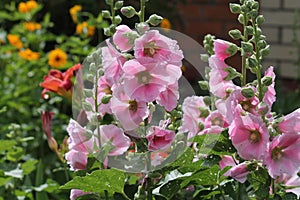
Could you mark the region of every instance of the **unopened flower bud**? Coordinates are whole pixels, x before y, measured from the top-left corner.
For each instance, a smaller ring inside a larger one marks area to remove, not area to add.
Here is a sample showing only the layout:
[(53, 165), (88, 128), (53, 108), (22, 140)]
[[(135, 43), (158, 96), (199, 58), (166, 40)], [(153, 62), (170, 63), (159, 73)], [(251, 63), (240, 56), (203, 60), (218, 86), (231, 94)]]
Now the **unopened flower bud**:
[(49, 147), (52, 151), (57, 152), (58, 148), (58, 145), (55, 139), (51, 136), (52, 137), (47, 138), (48, 144)]
[(231, 30), (229, 31), (229, 35), (235, 40), (237, 40), (241, 38), (242, 36), (241, 32), (237, 29), (233, 30)]
[(242, 88), (242, 91), (241, 92), (244, 97), (249, 98), (253, 97), (255, 94), (253, 88), (249, 87), (245, 87), (247, 88)]
[(241, 46), (242, 50), (246, 53), (250, 53), (253, 52), (253, 47), (252, 43), (248, 42), (242, 42), (244, 41), (241, 42)]
[(136, 24), (136, 29), (138, 33), (142, 35), (143, 34), (150, 29), (149, 25), (147, 23), (143, 22)]
[(107, 96), (103, 96), (101, 100), (101, 103), (106, 104), (108, 104), (110, 100), (112, 97), (112, 95), (105, 95)]
[(266, 115), (267, 114), (269, 109), (268, 105), (264, 102), (260, 102), (257, 107), (257, 110), (260, 115)]
[(270, 86), (273, 82), (273, 81), (272, 77), (268, 76), (266, 76), (262, 78), (262, 81), (263, 85), (268, 86)]
[(265, 19), (264, 19), (263, 15), (259, 15), (258, 17), (257, 15), (256, 22), (258, 26), (259, 26), (264, 23)]
[(201, 89), (204, 90), (208, 90), (209, 86), (208, 82), (206, 81), (198, 81), (198, 83)]
[(111, 14), (110, 15), (110, 11), (106, 10), (103, 10), (102, 13), (102, 17), (105, 18), (110, 18)]
[(116, 16), (115, 17), (115, 24), (120, 24), (122, 22), (122, 18), (118, 15)]
[(128, 18), (132, 18), (135, 14), (137, 14), (136, 10), (131, 6), (128, 6), (121, 8), (121, 12), (124, 16)]
[(231, 3), (228, 5), (230, 6), (230, 10), (233, 14), (237, 14), (241, 12), (241, 6), (239, 4)]
[(124, 3), (124, 1), (117, 1), (115, 4), (115, 9), (117, 9), (117, 10), (121, 8), (122, 8), (122, 7)]
[(153, 26), (158, 26), (156, 25), (160, 24), (163, 19), (162, 17), (155, 14), (152, 14), (147, 21), (149, 23)]

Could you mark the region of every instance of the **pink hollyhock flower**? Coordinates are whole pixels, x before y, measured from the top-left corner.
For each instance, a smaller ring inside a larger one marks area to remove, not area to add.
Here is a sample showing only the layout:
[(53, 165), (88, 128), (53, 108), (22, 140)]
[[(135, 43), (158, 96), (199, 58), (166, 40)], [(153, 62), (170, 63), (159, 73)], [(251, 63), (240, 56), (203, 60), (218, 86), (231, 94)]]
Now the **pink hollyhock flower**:
[(144, 63), (161, 62), (166, 62), (174, 65), (180, 67), (182, 66), (182, 62), (181, 62), (184, 56), (183, 55), (182, 51), (180, 50), (176, 40), (173, 40), (167, 37), (162, 35), (156, 30), (150, 30), (140, 37), (135, 40), (134, 53), (135, 58), (139, 61)]
[(295, 194), (300, 198), (300, 177), (296, 174), (291, 175), (283, 174), (279, 179), (279, 181), (283, 182), (284, 186), (289, 187), (289, 189), (286, 189), (286, 192), (291, 192)]
[(110, 40), (106, 40), (106, 42), (108, 46), (107, 47), (103, 47), (101, 48), (102, 52), (102, 62), (105, 76), (110, 85), (112, 85), (119, 82), (121, 77), (122, 77), (123, 73), (122, 67), (126, 60), (122, 55), (121, 53), (117, 51), (109, 41)]
[[(128, 26), (124, 25), (120, 25), (116, 27), (116, 31), (114, 35), (113, 36), (113, 41), (114, 43), (120, 51), (124, 52), (129, 50), (133, 47), (134, 43), (134, 41), (133, 39), (136, 38), (138, 35), (136, 31), (132, 31)], [(132, 36), (133, 38), (132, 40)]]
[(86, 129), (81, 126), (78, 122), (72, 119), (71, 118), (67, 127), (67, 131), (69, 135), (68, 142), (68, 146), (71, 151), (72, 149), (81, 152), (88, 153), (92, 151), (93, 151), (94, 139), (93, 135), (88, 133)]
[(89, 192), (85, 192), (81, 190), (77, 189), (71, 189), (70, 194), (70, 200), (75, 200), (79, 197), (87, 194), (91, 194)]
[(114, 87), (113, 92), (113, 96), (111, 100), (111, 108), (112, 112), (125, 130), (133, 130), (139, 127), (140, 123), (144, 121), (149, 115), (149, 110), (146, 102), (139, 101), (133, 100), (124, 92), (124, 88), (123, 85), (118, 86)]
[(66, 161), (67, 159), (67, 164), (71, 165), (70, 166), (70, 169), (75, 171), (80, 170), (85, 170), (86, 168), (88, 157), (88, 153), (82, 151), (78, 151), (74, 149), (72, 149), (65, 154)]
[(231, 168), (225, 173), (224, 174), (225, 176), (229, 176), (233, 178), (237, 181), (241, 183), (243, 183), (247, 180), (247, 176), (249, 173), (248, 169), (247, 168), (247, 164), (248, 163), (244, 162), (243, 163), (236, 165)]
[(232, 156), (227, 155), (223, 155), (225, 156), (222, 156), (220, 162), (219, 160), (219, 165), (220, 169), (223, 169), (228, 166), (235, 166), (236, 164), (236, 163)]
[(283, 133), (300, 133), (300, 108), (291, 113), (285, 116), (284, 115), (283, 121), (279, 122), (278, 126), (279, 130)]
[(146, 138), (148, 141), (148, 150), (152, 151), (163, 150), (167, 148), (171, 145), (175, 138), (175, 132), (171, 130), (167, 130), (157, 126), (152, 126), (154, 127), (151, 127), (148, 134), (147, 134)]
[(230, 80), (229, 81), (225, 80), (224, 80), (228, 74), (228, 72), (224, 70), (228, 67), (224, 61), (220, 60), (217, 56), (214, 55), (209, 58), (209, 66), (211, 67), (211, 71), (209, 73), (209, 78), (210, 76), (209, 83), (210, 91), (216, 96), (222, 98), (226, 97), (230, 91), (234, 90), (237, 86)]
[(269, 139), (269, 133), (267, 128), (260, 116), (256, 116), (249, 113), (244, 116), (237, 114), (235, 118), (232, 122), (229, 127), (229, 135), (235, 148), (236, 148), (238, 153), (243, 159), (248, 160), (256, 159), (257, 160), (261, 160), (266, 152)]
[(136, 60), (130, 60), (124, 63), (123, 69), (125, 73), (124, 78), (124, 88), (127, 95), (132, 99), (139, 101), (147, 102), (151, 102), (155, 100), (159, 96), (162, 91), (164, 91), (169, 83), (171, 77), (169, 77), (167, 71), (166, 66), (163, 66), (152, 63), (143, 65)]
[(164, 107), (167, 111), (171, 111), (176, 108), (178, 102), (179, 96), (178, 86), (178, 82), (175, 82), (175, 83), (168, 85), (168, 86), (165, 90), (160, 93), (156, 101), (157, 101), (158, 104)]
[[(237, 113), (235, 112), (244, 112), (251, 113), (251, 114), (259, 116), (258, 112), (257, 107), (259, 103), (259, 99), (255, 96), (250, 98), (247, 98), (242, 95), (242, 90), (241, 88), (237, 88), (232, 92), (230, 93), (229, 97), (225, 100), (219, 100), (216, 102), (216, 106), (220, 113), (224, 116), (228, 123), (231, 123)], [(236, 109), (238, 105), (239, 106), (243, 109)]]
[(269, 87), (268, 85), (268, 89), (265, 94), (263, 98), (263, 102), (267, 103), (267, 104), (269, 108), (268, 112), (271, 112), (271, 108), (273, 104), (276, 100), (276, 92), (274, 86), (275, 88), (275, 78), (276, 76), (273, 70), (273, 67), (269, 67), (266, 71), (264, 75), (272, 78), (272, 83)]
[(222, 114), (218, 111), (217, 110), (210, 112), (210, 114), (205, 118), (204, 125), (204, 130), (199, 133), (200, 134), (217, 134), (221, 133), (224, 129), (225, 127), (226, 129), (229, 125), (226, 121)]
[(125, 135), (122, 129), (114, 125), (103, 125), (101, 126), (100, 127), (100, 131), (101, 139), (100, 137), (101, 142), (101, 146), (110, 145), (110, 150), (108, 154), (110, 156), (116, 156), (121, 155), (125, 152), (127, 151), (127, 150), (130, 146), (130, 138)]
[(227, 58), (235, 54), (237, 50), (236, 45), (232, 43), (228, 42), (224, 40), (219, 39), (215, 39), (217, 40), (214, 40), (214, 50), (215, 54), (219, 59), (223, 61)]
[(268, 147), (267, 152), (264, 159), (264, 163), (266, 166), (271, 177), (275, 178), (285, 173), (289, 175), (293, 175), (293, 174), (298, 172), (300, 164), (300, 135), (298, 134), (281, 134), (283, 135), (276, 136), (271, 142)]
[(192, 96), (184, 99), (184, 101), (182, 105), (183, 116), (182, 121), (182, 125), (180, 129), (183, 132), (188, 132), (188, 139), (189, 139), (197, 135), (199, 131), (200, 131), (205, 127), (200, 128), (202, 124), (202, 127), (205, 121), (206, 113), (203, 117), (201, 114), (203, 114), (201, 110), (201, 109), (209, 111), (209, 107), (204, 103), (203, 97), (196, 96)]
[(107, 79), (107, 77), (105, 76), (101, 76), (98, 80), (98, 86), (97, 84), (98, 92), (99, 93), (111, 94), (112, 93), (111, 88), (112, 86)]

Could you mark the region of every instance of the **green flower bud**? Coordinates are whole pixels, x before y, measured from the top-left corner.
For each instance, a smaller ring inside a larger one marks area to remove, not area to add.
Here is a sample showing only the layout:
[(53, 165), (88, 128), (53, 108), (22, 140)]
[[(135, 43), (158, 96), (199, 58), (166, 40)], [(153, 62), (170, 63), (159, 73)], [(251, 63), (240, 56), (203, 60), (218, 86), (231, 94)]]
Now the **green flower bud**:
[(122, 8), (124, 1), (117, 1), (115, 4), (115, 9), (118, 10), (121, 8)]
[(229, 31), (229, 35), (235, 40), (237, 40), (241, 38), (242, 36), (241, 32), (237, 29), (233, 30), (231, 30)]
[(203, 99), (204, 103), (208, 106), (210, 106), (212, 102), (211, 101), (211, 97), (209, 96), (205, 96)]
[(115, 0), (105, 0), (106, 4), (109, 5), (113, 5), (114, 1)]
[(92, 107), (92, 105), (90, 103), (86, 102), (82, 102), (82, 108), (86, 111), (88, 112), (93, 110)]
[(205, 118), (210, 114), (208, 113), (210, 113), (208, 109), (206, 108), (201, 107), (199, 108), (200, 112), (200, 116), (198, 117)]
[(232, 80), (237, 77), (240, 77), (241, 75), (240, 73), (236, 71), (237, 70), (231, 67), (228, 67), (224, 69), (227, 73), (228, 71), (228, 75), (223, 79), (227, 81)]
[(267, 56), (270, 52), (270, 49), (268, 44), (267, 47), (261, 50), (260, 51), (260, 52), (262, 56), (263, 57)]
[(254, 31), (253, 27), (251, 26), (246, 26), (245, 29), (246, 29), (246, 33), (249, 35), (253, 35)]
[(132, 6), (127, 6), (122, 8), (121, 7), (121, 12), (124, 16), (128, 18), (131, 18), (138, 13), (136, 11)]
[(255, 1), (253, 3), (252, 1), (252, 5), (251, 8), (255, 10), (258, 10), (259, 8), (259, 3)]
[(263, 24), (265, 20), (263, 16), (264, 15), (259, 15), (258, 17), (257, 15), (256, 22), (258, 26), (259, 26)]
[(93, 91), (90, 89), (84, 89), (83, 92), (84, 92), (84, 96), (88, 98), (93, 97)]
[(198, 83), (201, 89), (204, 90), (208, 90), (209, 89), (209, 85), (207, 81), (198, 81)]
[(112, 32), (111, 32), (109, 27), (107, 27), (103, 29), (104, 31), (104, 35), (108, 36), (112, 36), (113, 35)]
[(261, 40), (257, 43), (258, 49), (262, 49), (266, 47), (267, 45), (266, 41), (265, 40)]
[(268, 76), (264, 76), (262, 79), (262, 81), (263, 85), (268, 86), (270, 86), (273, 82), (273, 81), (272, 77)]
[(95, 63), (91, 63), (89, 67), (89, 71), (93, 73), (96, 73), (97, 71), (97, 67)]
[(247, 59), (247, 63), (250, 68), (256, 68), (258, 65), (257, 60), (253, 58), (251, 58), (251, 57)]
[(153, 26), (156, 26), (160, 24), (163, 18), (162, 17), (155, 14), (152, 14), (147, 21), (149, 23)]
[(242, 88), (242, 91), (241, 92), (244, 97), (248, 98), (252, 98), (255, 94), (254, 90), (250, 87), (245, 87), (247, 88)]
[(122, 22), (122, 18), (118, 15), (116, 16), (115, 17), (115, 22), (114, 20), (115, 24), (119, 25), (117, 24), (120, 24)]
[(258, 11), (256, 10), (252, 10), (248, 13), (246, 14), (250, 17), (248, 18), (255, 19), (257, 17), (258, 13)]
[(101, 14), (102, 12), (102, 17), (105, 18), (110, 18), (111, 16), (111, 15), (110, 11), (106, 10), (102, 10)]
[(229, 43), (229, 48), (226, 49), (226, 53), (228, 53), (232, 56), (236, 54), (238, 49), (238, 47), (233, 43)]
[(242, 40), (241, 44), (241, 47), (244, 52), (248, 53), (252, 53), (253, 51), (253, 47), (252, 43), (248, 42), (244, 42)]
[(243, 25), (246, 25), (244, 24), (245, 22), (244, 21), (245, 19), (243, 14), (239, 14), (238, 19), (239, 23)]
[(112, 95), (105, 95), (107, 96), (103, 96), (101, 100), (101, 103), (106, 104), (108, 104), (110, 100), (112, 97)]
[(235, 14), (239, 14), (241, 11), (241, 6), (239, 4), (231, 3), (229, 4), (231, 13)]

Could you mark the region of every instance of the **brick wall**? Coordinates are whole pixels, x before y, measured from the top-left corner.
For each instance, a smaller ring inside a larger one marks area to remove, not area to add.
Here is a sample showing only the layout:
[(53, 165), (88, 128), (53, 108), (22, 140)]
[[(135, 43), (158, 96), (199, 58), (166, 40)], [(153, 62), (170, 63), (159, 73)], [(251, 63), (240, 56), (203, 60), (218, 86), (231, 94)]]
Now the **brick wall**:
[[(295, 25), (299, 27), (300, 19), (299, 15), (297, 18), (298, 22), (295, 24), (296, 11), (299, 10), (300, 12), (300, 0), (261, 0), (261, 12), (265, 17), (265, 23), (262, 28), (263, 28), (263, 33), (267, 36), (267, 40), (271, 45), (271, 52), (269, 56), (265, 59), (265, 65), (272, 65), (276, 67), (279, 73), (282, 78), (295, 78), (299, 77), (299, 70), (300, 66), (297, 62), (300, 56), (299, 48), (300, 48), (299, 44), (293, 41), (295, 30), (294, 32)], [(296, 37), (299, 42), (300, 39), (300, 34), (297, 32)], [(299, 33), (299, 28), (297, 29)]]

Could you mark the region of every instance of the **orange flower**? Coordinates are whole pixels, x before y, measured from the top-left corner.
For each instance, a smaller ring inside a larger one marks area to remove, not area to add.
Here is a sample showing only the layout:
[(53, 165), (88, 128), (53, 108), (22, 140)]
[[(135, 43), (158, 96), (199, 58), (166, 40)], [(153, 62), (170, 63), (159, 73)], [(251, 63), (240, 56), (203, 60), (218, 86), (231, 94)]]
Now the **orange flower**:
[(50, 51), (49, 55), (48, 56), (48, 64), (52, 67), (56, 68), (60, 68), (64, 66), (67, 62), (67, 54), (62, 50), (57, 48), (54, 50)]
[(74, 23), (78, 22), (77, 21), (77, 12), (81, 11), (82, 7), (83, 6), (77, 5), (73, 6), (72, 8), (70, 8), (69, 12), (71, 16)]
[(22, 48), (23, 46), (23, 44), (20, 39), (18, 35), (10, 34), (7, 35), (7, 36), (9, 43), (13, 46), (17, 48)]
[(23, 50), (19, 52), (19, 56), (27, 60), (35, 60), (39, 59), (39, 55), (40, 56), (38, 52), (34, 52), (27, 48), (26, 50)]
[(164, 18), (161, 22), (160, 26), (161, 28), (170, 29), (171, 27), (171, 23), (168, 19)]
[(95, 26), (89, 26), (87, 22), (84, 22), (80, 24), (77, 24), (76, 29), (76, 33), (80, 35), (82, 34), (86, 34), (88, 36), (93, 36), (95, 32)]
[(29, 0), (31, 1), (23, 2), (19, 3), (18, 8), (19, 12), (23, 13), (27, 13), (36, 8), (37, 8), (38, 4), (36, 1), (33, 0)]
[(24, 22), (24, 24), (25, 28), (29, 31), (33, 31), (41, 29), (41, 24), (34, 22)]

